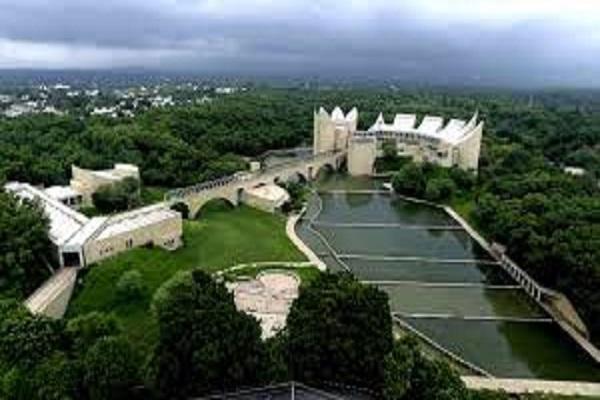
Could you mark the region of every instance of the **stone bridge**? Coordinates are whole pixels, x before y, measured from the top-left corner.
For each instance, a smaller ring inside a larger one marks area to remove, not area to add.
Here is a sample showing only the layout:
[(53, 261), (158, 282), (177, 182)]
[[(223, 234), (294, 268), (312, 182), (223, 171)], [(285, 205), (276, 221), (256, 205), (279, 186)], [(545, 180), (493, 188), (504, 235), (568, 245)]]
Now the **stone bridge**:
[(307, 181), (314, 179), (322, 168), (330, 168), (334, 170), (338, 170), (346, 158), (346, 151), (330, 151), (290, 161), (253, 172), (245, 172), (183, 188), (172, 190), (165, 195), (165, 201), (171, 205), (182, 203), (188, 207), (190, 219), (196, 217), (203, 205), (212, 200), (219, 199), (224, 199), (236, 206), (240, 203), (244, 190), (262, 185), (288, 181), (296, 176)]

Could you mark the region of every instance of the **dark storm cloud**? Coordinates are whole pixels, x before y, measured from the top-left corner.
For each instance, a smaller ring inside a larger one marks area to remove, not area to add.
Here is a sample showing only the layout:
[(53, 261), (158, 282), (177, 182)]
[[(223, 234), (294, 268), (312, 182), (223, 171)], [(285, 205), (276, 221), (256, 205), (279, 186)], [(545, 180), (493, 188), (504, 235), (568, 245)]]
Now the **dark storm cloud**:
[(447, 83), (532, 84), (599, 84), (600, 78), (600, 8), (592, 2), (581, 0), (576, 3), (559, 0), (455, 0), (451, 2), (439, 0), (421, 0), (402, 5), (380, 0), (343, 2), (295, 0), (287, 1), (255, 0), (122, 0), (118, 1), (62, 0), (52, 1), (32, 0), (0, 1), (0, 67), (71, 68), (145, 67), (213, 72), (393, 77)]

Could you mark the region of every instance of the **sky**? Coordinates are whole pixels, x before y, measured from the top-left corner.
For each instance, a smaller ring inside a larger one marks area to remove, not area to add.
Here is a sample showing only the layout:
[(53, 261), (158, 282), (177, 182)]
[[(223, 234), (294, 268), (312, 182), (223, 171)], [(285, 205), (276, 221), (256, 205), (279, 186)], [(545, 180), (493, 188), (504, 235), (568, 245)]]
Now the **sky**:
[(0, 69), (139, 69), (221, 74), (299, 76), (382, 79), (444, 84), (591, 86), (600, 87), (600, 0), (299, 0), (0, 0)]

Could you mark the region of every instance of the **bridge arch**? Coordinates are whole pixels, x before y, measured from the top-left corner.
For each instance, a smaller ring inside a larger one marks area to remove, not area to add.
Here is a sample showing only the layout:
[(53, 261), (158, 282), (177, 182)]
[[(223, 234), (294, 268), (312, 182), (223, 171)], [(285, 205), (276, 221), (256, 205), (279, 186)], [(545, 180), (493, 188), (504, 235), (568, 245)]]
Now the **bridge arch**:
[(336, 171), (337, 170), (336, 166), (337, 162), (334, 161), (334, 163), (327, 162), (319, 165), (317, 167), (314, 174), (313, 179), (316, 179), (323, 174), (330, 174)]
[(188, 219), (190, 215), (190, 209), (186, 202), (182, 201), (177, 202), (170, 205), (170, 209), (177, 211), (181, 214), (183, 219)]
[(233, 198), (224, 196), (217, 197), (207, 198), (202, 201), (196, 202), (190, 207), (189, 218), (190, 220), (197, 219), (200, 215), (202, 211), (206, 206), (215, 205), (220, 203), (225, 204), (231, 207), (231, 208), (235, 208), (238, 204), (237, 197)]

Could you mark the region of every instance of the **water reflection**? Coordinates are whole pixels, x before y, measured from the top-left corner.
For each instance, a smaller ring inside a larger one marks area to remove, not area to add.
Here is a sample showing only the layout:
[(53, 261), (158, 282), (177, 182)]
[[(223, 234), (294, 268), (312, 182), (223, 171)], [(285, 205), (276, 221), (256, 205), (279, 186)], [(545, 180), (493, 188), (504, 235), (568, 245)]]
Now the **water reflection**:
[[(542, 322), (548, 318), (537, 305), (519, 288), (495, 287), (515, 285), (499, 266), (491, 264), (492, 258), (466, 232), (456, 229), (456, 223), (441, 210), (405, 201), (386, 194), (353, 194), (351, 193), (320, 193), (323, 207), (313, 228), (322, 234), (356, 276), (366, 281), (392, 281), (396, 283), (379, 284), (389, 295), (392, 310), (403, 313), (410, 324), (445, 347), (496, 375), (503, 377), (533, 377), (553, 379), (600, 380), (600, 373), (591, 360), (552, 322)], [(347, 180), (335, 175), (317, 188), (326, 191), (345, 189), (371, 189), (378, 186), (373, 181)], [(326, 255), (329, 250), (309, 228), (306, 220), (298, 226), (298, 233), (314, 251)], [(322, 256), (324, 262), (333, 270), (344, 270), (333, 256)], [(410, 318), (415, 314), (447, 314), (452, 318)], [(308, 210), (311, 216), (318, 212), (318, 203), (314, 198)], [(539, 322), (508, 322), (504, 318), (519, 318), (532, 319)], [(481, 318), (464, 320), (464, 316)], [(497, 318), (501, 320), (482, 320), (486, 318)], [(378, 228), (375, 224), (387, 224)], [(360, 224), (352, 226), (338, 224)]]

